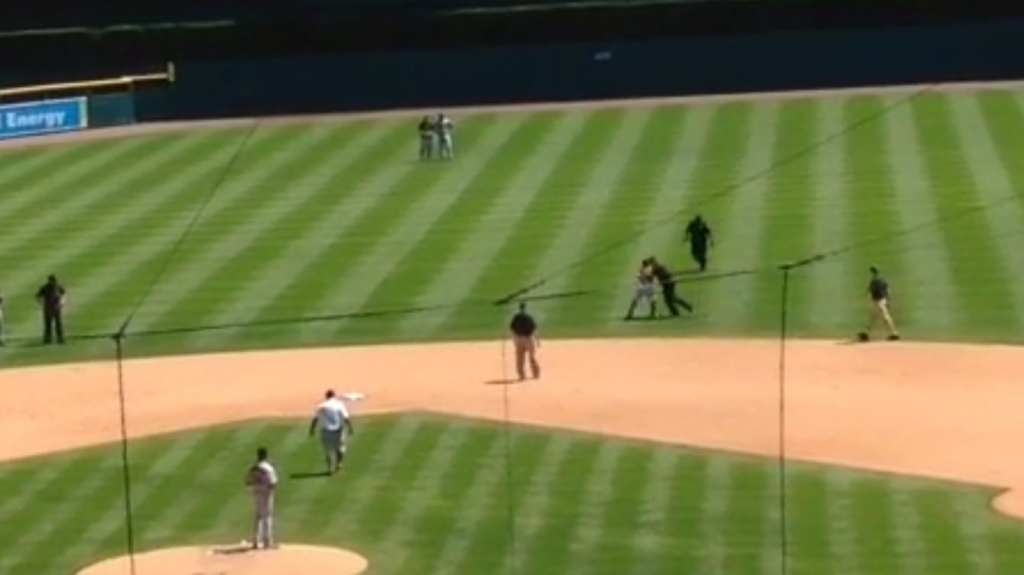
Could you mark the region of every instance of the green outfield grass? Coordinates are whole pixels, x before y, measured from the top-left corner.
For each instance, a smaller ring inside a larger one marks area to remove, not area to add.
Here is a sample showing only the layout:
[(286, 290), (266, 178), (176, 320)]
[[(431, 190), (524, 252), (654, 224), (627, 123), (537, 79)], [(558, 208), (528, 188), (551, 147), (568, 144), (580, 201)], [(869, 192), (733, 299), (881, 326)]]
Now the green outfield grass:
[[(173, 258), (167, 258), (245, 133), (239, 130), (209, 130), (4, 152), (0, 159), (0, 272), (10, 334), (35, 338), (40, 326), (31, 295), (47, 272), (60, 274), (70, 291), (69, 330), (73, 334), (115, 331), (164, 265), (166, 269), (131, 324), (131, 332), (203, 325), (271, 322), (270, 326), (130, 340), (130, 354), (259, 347), (494, 337), (501, 335), (506, 310), (484, 304), (585, 258), (586, 264), (554, 277), (535, 293), (589, 291), (584, 295), (534, 304), (548, 334), (553, 336), (706, 335), (772, 335), (778, 327), (780, 278), (773, 273), (683, 285), (701, 313), (681, 321), (622, 323), (637, 260), (655, 253), (679, 269), (692, 266), (681, 239), (682, 221), (652, 225), (700, 210), (714, 227), (720, 242), (712, 256), (713, 274), (771, 265), (893, 233), (1018, 193), (1024, 183), (1024, 101), (1021, 93), (933, 94), (921, 97), (823, 148), (725, 194), (720, 192), (852, 124), (877, 114), (904, 96), (831, 98), (597, 110), (484, 115), (458, 118), (457, 161), (419, 164), (409, 120), (369, 120), (259, 129)], [(865, 320), (865, 268), (878, 263), (893, 283), (894, 305), (905, 336), (917, 339), (1017, 341), (1024, 312), (1024, 253), (1019, 249), (1024, 211), (1015, 201), (870, 245), (794, 275), (791, 326), (799, 336), (847, 337)], [(22, 346), (2, 351), (6, 363), (109, 355), (111, 344), (101, 341), (56, 350)], [(441, 310), (340, 321), (274, 324), (277, 320), (442, 305)], [(612, 244), (619, 247), (587, 259)]]
[[(293, 479), (289, 475), (321, 471), (318, 442), (305, 436), (305, 422), (268, 422), (212, 429), (135, 442), (132, 448), (136, 538), (140, 550), (187, 544), (233, 543), (247, 536), (251, 502), (240, 481), (254, 445), (268, 444), (283, 476), (278, 504), (279, 530), (283, 539), (350, 548), (370, 558), (371, 574), (660, 574), (691, 573), (749, 575), (778, 573), (780, 552), (779, 469), (775, 461), (514, 427), (508, 454), (501, 426), (460, 420), (412, 415), (363, 419), (343, 476)], [(792, 463), (786, 473), (789, 574), (800, 575), (892, 574), (966, 575), (1024, 573), (1024, 526), (990, 512), (985, 504), (993, 493), (980, 489)], [(68, 574), (90, 562), (125, 553), (120, 449), (108, 446), (63, 456), (0, 466), (0, 540), (4, 541), (0, 572), (11, 575)], [(514, 560), (510, 561), (509, 501), (514, 511)], [(514, 462), (509, 484), (505, 456)]]

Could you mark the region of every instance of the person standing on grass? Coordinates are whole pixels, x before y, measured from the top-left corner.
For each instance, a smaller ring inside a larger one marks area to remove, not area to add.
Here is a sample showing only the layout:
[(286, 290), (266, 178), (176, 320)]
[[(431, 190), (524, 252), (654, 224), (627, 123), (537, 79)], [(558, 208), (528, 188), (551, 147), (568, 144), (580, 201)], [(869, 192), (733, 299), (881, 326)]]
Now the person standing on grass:
[(420, 141), (419, 148), (419, 159), (422, 161), (433, 159), (436, 139), (435, 129), (430, 117), (424, 116), (419, 123), (418, 128)]
[(698, 265), (701, 272), (706, 271), (708, 250), (714, 245), (712, 231), (699, 214), (687, 225), (684, 241), (690, 244), (691, 255)]
[(629, 321), (634, 319), (634, 314), (638, 305), (642, 302), (646, 302), (649, 307), (648, 319), (654, 319), (656, 315), (655, 280), (652, 261), (648, 258), (641, 260), (641, 265), (637, 273), (635, 293), (628, 309), (625, 319)]
[(886, 280), (881, 276), (878, 268), (873, 265), (870, 269), (870, 279), (867, 291), (871, 304), (869, 319), (865, 330), (858, 334), (859, 341), (866, 342), (870, 340), (870, 334), (880, 320), (885, 325), (888, 331), (888, 341), (900, 340), (900, 336), (896, 328), (890, 312), (889, 303), (890, 297), (889, 286)]
[(274, 503), (276, 488), (278, 481), (276, 469), (268, 460), (268, 450), (261, 446), (257, 451), (255, 463), (248, 470), (245, 483), (250, 489), (254, 498), (255, 516), (251, 549), (272, 549), (276, 547), (274, 528)]
[(50, 275), (45, 283), (37, 291), (36, 298), (42, 309), (44, 327), (43, 344), (52, 344), (55, 336), (57, 343), (64, 344), (63, 310), (66, 298), (66, 291), (54, 274)]
[(691, 313), (693, 312), (693, 305), (676, 294), (676, 279), (672, 273), (660, 262), (652, 256), (649, 260), (653, 267), (653, 274), (661, 286), (664, 303), (672, 316), (677, 317), (680, 315), (679, 306)]
[(525, 365), (528, 359), (531, 369), (531, 373), (534, 379), (539, 379), (541, 368), (536, 356), (536, 352), (539, 347), (539, 340), (537, 335), (538, 327), (537, 323), (531, 315), (527, 312), (525, 303), (520, 303), (518, 311), (511, 320), (509, 326), (515, 352), (516, 369), (519, 381), (526, 380)]
[(312, 438), (318, 426), (328, 474), (331, 475), (339, 471), (346, 453), (348, 438), (355, 433), (348, 410), (343, 401), (338, 398), (333, 390), (326, 390), (325, 399), (317, 407), (309, 428), (309, 434)]
[(444, 114), (442, 113), (437, 115), (435, 125), (440, 158), (446, 160), (452, 160), (454, 156), (453, 134), (454, 126), (451, 120)]

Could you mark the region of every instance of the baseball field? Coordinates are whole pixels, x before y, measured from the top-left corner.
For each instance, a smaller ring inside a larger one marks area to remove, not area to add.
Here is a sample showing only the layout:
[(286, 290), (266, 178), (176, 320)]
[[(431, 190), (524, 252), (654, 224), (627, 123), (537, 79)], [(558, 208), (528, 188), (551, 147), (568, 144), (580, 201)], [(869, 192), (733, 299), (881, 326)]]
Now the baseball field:
[[(140, 127), (112, 136), (7, 143), (0, 152), (0, 277), (6, 345), (0, 353), (0, 574), (128, 575), (127, 545), (139, 552), (140, 575), (308, 573), (562, 575), (887, 575), (1024, 574), (1024, 467), (1013, 448), (1022, 433), (1024, 301), (1024, 87), (1009, 84), (454, 111), (456, 159), (418, 162), (414, 113)], [(287, 562), (201, 553), (249, 537), (251, 502), (241, 478), (257, 446), (266, 445), (280, 471), (277, 524)], [(652, 254), (684, 274), (679, 291), (696, 305), (695, 314), (652, 321), (623, 321), (640, 259)], [(342, 474), (322, 478), (318, 443), (306, 435), (311, 412), (327, 387), (366, 395), (351, 403), (357, 432)], [(521, 300), (541, 323), (543, 378), (515, 384), (505, 326)], [(846, 345), (868, 320), (867, 269), (874, 264), (889, 282), (902, 341)], [(66, 345), (43, 346), (35, 292), (51, 272), (67, 287)], [(715, 231), (710, 270), (697, 275), (682, 238), (685, 222), (698, 213)], [(789, 339), (781, 366), (782, 264), (814, 260), (792, 272), (785, 308)], [(314, 555), (339, 548), (361, 560), (323, 567)], [(122, 362), (110, 336), (123, 328)]]

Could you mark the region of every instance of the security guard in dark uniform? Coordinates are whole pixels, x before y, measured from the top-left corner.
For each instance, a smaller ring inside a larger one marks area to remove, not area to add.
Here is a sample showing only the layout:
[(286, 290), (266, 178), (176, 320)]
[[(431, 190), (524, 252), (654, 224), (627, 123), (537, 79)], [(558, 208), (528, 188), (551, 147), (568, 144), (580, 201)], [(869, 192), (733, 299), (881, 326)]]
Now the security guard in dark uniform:
[(684, 241), (689, 243), (692, 257), (698, 264), (701, 272), (705, 271), (707, 266), (707, 257), (709, 249), (713, 244), (712, 230), (705, 222), (699, 214), (687, 225)]
[(419, 138), (420, 142), (419, 147), (419, 160), (428, 160), (432, 159), (436, 145), (436, 137), (434, 124), (429, 117), (424, 116), (421, 120), (418, 126)]
[(693, 312), (693, 305), (676, 294), (676, 280), (672, 273), (659, 261), (652, 256), (649, 260), (653, 267), (653, 274), (660, 284), (662, 291), (663, 299), (672, 316), (680, 316), (679, 306), (691, 313)]
[(58, 344), (64, 344), (64, 331), (62, 314), (66, 291), (54, 275), (50, 275), (45, 283), (37, 291), (36, 298), (42, 308), (44, 327), (43, 344), (53, 344), (55, 334)]

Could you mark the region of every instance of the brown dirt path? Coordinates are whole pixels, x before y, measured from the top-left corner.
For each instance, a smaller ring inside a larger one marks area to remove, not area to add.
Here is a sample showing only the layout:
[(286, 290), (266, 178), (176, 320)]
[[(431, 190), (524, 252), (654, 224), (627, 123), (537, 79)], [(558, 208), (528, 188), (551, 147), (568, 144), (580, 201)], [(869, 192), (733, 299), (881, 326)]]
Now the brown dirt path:
[[(255, 418), (308, 416), (326, 388), (367, 393), (367, 399), (354, 405), (356, 413), (422, 410), (501, 420), (507, 392), (510, 416), (515, 422), (773, 456), (779, 455), (778, 345), (777, 341), (631, 340), (550, 341), (543, 347), (544, 380), (513, 385), (495, 384), (511, 373), (499, 342), (268, 351), (133, 360), (125, 363), (127, 420), (130, 437)], [(1024, 349), (1015, 347), (908, 343), (856, 345), (806, 341), (789, 344), (786, 392), (786, 452), (791, 458), (1016, 489), (995, 502), (1000, 511), (1024, 517), (1024, 462), (1012, 454), (1016, 438), (1024, 436), (1024, 421), (1018, 407), (1024, 399)], [(0, 438), (0, 461), (112, 441), (119, 438), (119, 414), (115, 367), (111, 362), (0, 370)], [(75, 409), (63, 413), (55, 434), (53, 406), (71, 402)]]

